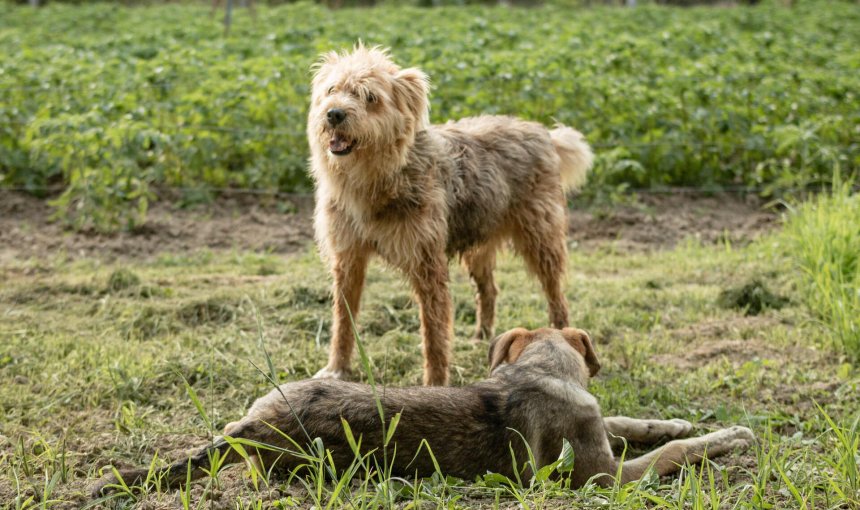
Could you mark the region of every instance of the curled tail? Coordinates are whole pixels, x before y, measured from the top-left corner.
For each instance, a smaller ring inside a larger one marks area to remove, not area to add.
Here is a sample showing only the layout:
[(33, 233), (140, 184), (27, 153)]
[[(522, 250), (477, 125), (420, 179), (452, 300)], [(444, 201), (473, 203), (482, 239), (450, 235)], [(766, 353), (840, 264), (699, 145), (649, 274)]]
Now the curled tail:
[(581, 133), (572, 128), (559, 124), (549, 132), (555, 148), (561, 159), (560, 170), (563, 190), (566, 192), (578, 189), (586, 182), (587, 172), (591, 168), (594, 156), (590, 147)]

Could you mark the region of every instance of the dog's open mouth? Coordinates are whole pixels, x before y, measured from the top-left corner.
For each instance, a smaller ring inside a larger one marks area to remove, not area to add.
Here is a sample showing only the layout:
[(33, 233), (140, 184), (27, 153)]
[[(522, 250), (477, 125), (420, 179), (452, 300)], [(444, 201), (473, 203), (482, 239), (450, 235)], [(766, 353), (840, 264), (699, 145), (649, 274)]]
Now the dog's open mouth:
[(329, 144), (329, 150), (333, 155), (341, 156), (349, 154), (353, 149), (355, 144), (339, 134), (333, 134)]

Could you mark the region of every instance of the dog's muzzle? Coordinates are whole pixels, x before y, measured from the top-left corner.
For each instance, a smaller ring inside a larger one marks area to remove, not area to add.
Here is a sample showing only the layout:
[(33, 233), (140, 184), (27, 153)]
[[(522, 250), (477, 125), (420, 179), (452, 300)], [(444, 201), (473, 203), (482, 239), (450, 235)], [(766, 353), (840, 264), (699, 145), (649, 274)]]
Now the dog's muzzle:
[(342, 135), (336, 132), (331, 135), (329, 143), (329, 150), (333, 155), (342, 156), (349, 154), (354, 149), (354, 143)]
[[(334, 155), (341, 156), (349, 154), (353, 150), (354, 144), (351, 140), (336, 132), (333, 132), (329, 144), (329, 151)], [(339, 108), (331, 108), (326, 113), (326, 118), (330, 127), (334, 128), (343, 123), (347, 116), (346, 112)]]
[(342, 123), (345, 119), (347, 115), (345, 111), (341, 109), (337, 108), (332, 108), (327, 111), (326, 116), (329, 123), (332, 127), (334, 127)]

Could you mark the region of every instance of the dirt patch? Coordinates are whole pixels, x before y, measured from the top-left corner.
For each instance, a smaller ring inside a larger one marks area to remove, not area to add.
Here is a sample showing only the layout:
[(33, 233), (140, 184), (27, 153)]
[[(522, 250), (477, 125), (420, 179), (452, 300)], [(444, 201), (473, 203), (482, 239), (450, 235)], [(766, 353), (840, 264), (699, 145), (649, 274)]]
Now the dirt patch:
[(768, 360), (781, 364), (787, 363), (804, 366), (820, 364), (827, 354), (806, 346), (794, 346), (788, 348), (763, 341), (754, 333), (777, 327), (781, 323), (776, 317), (743, 316), (722, 320), (707, 321), (671, 331), (671, 336), (686, 344), (686, 348), (672, 353), (653, 356), (652, 361), (658, 364), (672, 366), (680, 370), (697, 369), (724, 359), (737, 368), (750, 361), (761, 360)]
[(187, 209), (178, 208), (166, 202), (158, 202), (151, 207), (146, 225), (133, 231), (108, 234), (69, 231), (60, 223), (50, 219), (54, 211), (46, 201), (24, 194), (0, 190), (0, 261), (32, 257), (47, 258), (63, 255), (74, 258), (95, 256), (99, 258), (146, 258), (158, 253), (182, 253), (201, 249), (224, 250), (232, 249), (279, 253), (292, 252), (302, 248), (312, 239), (311, 197), (290, 198), (292, 212), (282, 212), (273, 204), (266, 205), (252, 197), (222, 198), (210, 205)]
[(704, 340), (709, 341), (715, 339), (747, 337), (749, 333), (763, 330), (778, 325), (779, 321), (773, 317), (746, 316), (744, 317), (733, 317), (729, 319), (707, 321), (676, 329), (671, 332), (672, 336), (681, 340), (690, 341)]
[[(0, 261), (33, 257), (46, 258), (63, 255), (73, 258), (96, 256), (105, 259), (128, 258), (146, 258), (159, 253), (183, 253), (202, 249), (223, 250), (233, 249), (277, 253), (288, 253), (304, 248), (313, 238), (312, 213), (313, 205), (311, 196), (292, 197), (288, 200), (243, 195), (219, 198), (214, 203), (185, 210), (165, 201), (155, 203), (149, 212), (147, 225), (133, 231), (110, 234), (70, 231), (51, 219), (53, 210), (45, 200), (20, 193), (0, 190)], [(762, 209), (759, 199), (725, 195), (704, 197), (684, 194), (680, 195), (641, 195), (634, 205), (614, 205), (572, 210), (570, 214), (570, 238), (586, 247), (611, 241), (623, 249), (653, 249), (670, 247), (691, 236), (706, 242), (728, 240), (735, 244), (745, 244), (776, 225), (778, 215)]]
[(804, 365), (819, 362), (824, 354), (808, 347), (796, 346), (789, 349), (765, 342), (754, 336), (754, 333), (778, 326), (780, 321), (773, 317), (745, 316), (728, 319), (703, 322), (672, 331), (671, 336), (687, 344), (687, 348), (674, 353), (657, 355), (651, 358), (657, 364), (672, 366), (680, 370), (684, 370), (700, 368), (724, 359), (736, 368), (747, 362), (757, 360), (770, 360), (780, 363), (790, 363)]
[(571, 238), (585, 245), (614, 240), (621, 249), (638, 250), (671, 247), (687, 238), (693, 238), (708, 243), (728, 241), (735, 245), (745, 245), (778, 225), (778, 213), (764, 209), (762, 200), (753, 196), (722, 195), (704, 196), (689, 194), (641, 194), (635, 203), (629, 205), (617, 204), (610, 206), (573, 211), (569, 218)]
[(747, 361), (755, 359), (780, 359), (784, 357), (779, 351), (754, 340), (719, 340), (697, 347), (680, 355), (660, 355), (655, 357), (656, 362), (673, 366), (679, 369), (688, 369), (701, 367), (723, 358), (727, 359), (734, 365), (740, 365)]

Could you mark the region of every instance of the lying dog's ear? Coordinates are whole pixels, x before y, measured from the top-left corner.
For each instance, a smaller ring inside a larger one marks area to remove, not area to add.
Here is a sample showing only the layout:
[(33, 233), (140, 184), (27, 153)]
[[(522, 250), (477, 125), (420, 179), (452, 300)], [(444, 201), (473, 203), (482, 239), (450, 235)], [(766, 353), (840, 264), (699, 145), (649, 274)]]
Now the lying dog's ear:
[(411, 112), (416, 122), (415, 130), (420, 129), (428, 123), (428, 112), (429, 108), (428, 97), (430, 88), (429, 79), (425, 73), (416, 68), (409, 68), (400, 70), (395, 73), (393, 83), (394, 92), (400, 107), (404, 108)]
[(592, 342), (588, 333), (580, 329), (572, 328), (563, 328), (562, 334), (566, 341), (578, 352), (582, 355), (588, 368), (591, 377), (595, 376), (598, 372), (600, 368), (600, 364), (597, 358)]
[(512, 363), (516, 361), (528, 343), (533, 339), (534, 335), (532, 332), (523, 328), (516, 328), (498, 336), (492, 341), (489, 349), (488, 358), (491, 372), (504, 362), (508, 363)]

